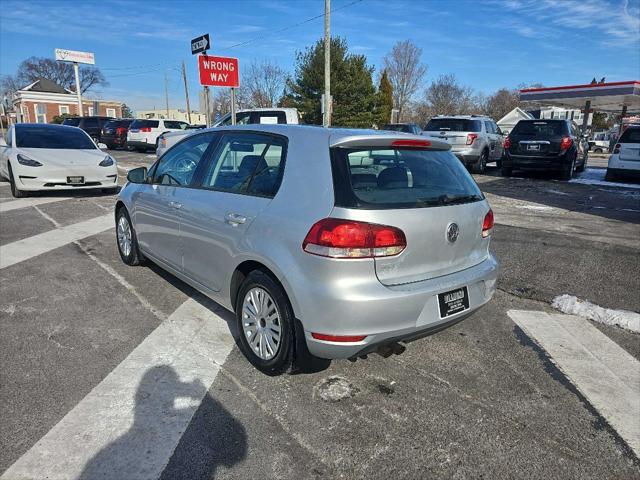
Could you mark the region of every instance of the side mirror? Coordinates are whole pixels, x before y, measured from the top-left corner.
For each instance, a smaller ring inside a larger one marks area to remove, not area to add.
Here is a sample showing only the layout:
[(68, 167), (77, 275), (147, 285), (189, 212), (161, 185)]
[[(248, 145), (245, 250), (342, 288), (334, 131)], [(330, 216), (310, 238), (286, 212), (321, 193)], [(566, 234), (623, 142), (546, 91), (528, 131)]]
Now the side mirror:
[(0, 146), (7, 146), (7, 145), (6, 141), (4, 137), (0, 137)]
[(141, 184), (147, 182), (147, 167), (140, 167), (131, 170), (128, 172), (127, 177), (128, 182), (136, 184)]

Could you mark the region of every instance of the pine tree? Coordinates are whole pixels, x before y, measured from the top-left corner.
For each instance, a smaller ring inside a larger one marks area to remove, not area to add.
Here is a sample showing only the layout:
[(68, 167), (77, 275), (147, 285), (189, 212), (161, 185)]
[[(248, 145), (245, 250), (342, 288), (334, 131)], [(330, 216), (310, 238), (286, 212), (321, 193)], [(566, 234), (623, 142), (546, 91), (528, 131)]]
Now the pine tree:
[(391, 115), (393, 107), (393, 88), (387, 74), (387, 70), (384, 70), (381, 76), (378, 89), (378, 121), (380, 126), (381, 126), (391, 121)]
[[(333, 98), (333, 106), (332, 125), (351, 127), (371, 127), (376, 121), (375, 115), (376, 93), (372, 78), (373, 67), (368, 66), (364, 55), (349, 54), (346, 40), (339, 37), (331, 38), (331, 94)], [(324, 43), (319, 39), (314, 45), (297, 54), (295, 76), (287, 82), (289, 93), (285, 103), (294, 105), (300, 111), (304, 124), (322, 124), (321, 103), (321, 96), (324, 92)]]

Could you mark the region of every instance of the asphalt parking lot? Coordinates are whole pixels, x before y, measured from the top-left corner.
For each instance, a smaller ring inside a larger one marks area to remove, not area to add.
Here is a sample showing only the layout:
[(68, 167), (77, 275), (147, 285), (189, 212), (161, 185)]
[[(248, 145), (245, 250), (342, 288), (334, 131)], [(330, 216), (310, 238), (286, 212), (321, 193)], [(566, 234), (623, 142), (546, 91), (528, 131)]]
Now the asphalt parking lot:
[[(619, 392), (610, 386), (625, 382), (610, 367), (616, 357), (635, 368), (640, 360), (640, 334), (580, 317), (552, 317), (566, 324), (568, 337), (589, 333), (589, 346), (572, 351), (574, 360), (584, 355), (615, 378), (608, 384), (597, 369), (585, 374), (564, 363), (557, 351), (521, 312), (550, 318), (559, 313), (550, 304), (563, 293), (588, 300), (604, 308), (640, 313), (640, 185), (622, 187), (598, 181), (598, 167), (569, 183), (542, 176), (501, 177), (493, 167), (486, 174), (474, 176), (496, 212), (492, 248), (503, 266), (494, 300), (466, 320), (443, 332), (409, 344), (405, 354), (383, 358), (375, 354), (357, 362), (334, 361), (315, 372), (269, 377), (252, 368), (233, 343), (233, 316), (157, 266), (128, 267), (119, 260), (112, 223), (115, 195), (81, 192), (42, 194), (20, 200), (12, 199), (7, 182), (0, 187), (0, 306), (3, 333), (0, 337), (0, 471), (4, 478), (156, 478), (169, 479), (230, 478), (556, 478), (571, 479), (640, 478), (640, 464), (634, 434), (640, 415), (640, 387), (632, 371), (631, 391)], [(600, 395), (613, 397), (635, 396), (635, 410), (609, 416), (588, 377), (601, 378)], [(128, 169), (152, 164), (156, 155), (116, 151), (122, 183)], [(187, 358), (198, 368), (185, 369)], [(599, 359), (600, 349), (610, 352)]]

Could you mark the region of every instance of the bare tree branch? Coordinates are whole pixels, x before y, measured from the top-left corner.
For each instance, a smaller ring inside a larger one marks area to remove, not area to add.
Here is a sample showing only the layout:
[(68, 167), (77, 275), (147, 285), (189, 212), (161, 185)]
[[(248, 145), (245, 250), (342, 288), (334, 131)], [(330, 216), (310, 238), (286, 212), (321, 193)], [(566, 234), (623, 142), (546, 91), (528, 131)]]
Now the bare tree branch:
[(409, 40), (396, 43), (389, 54), (384, 57), (383, 64), (393, 88), (393, 93), (395, 108), (399, 109), (399, 116), (402, 121), (403, 115), (406, 111), (409, 103), (419, 88), (427, 70), (427, 66), (419, 61), (423, 50)]
[(265, 61), (260, 63), (253, 61), (246, 70), (243, 76), (243, 84), (247, 91), (248, 100), (252, 107), (256, 108), (263, 107), (275, 107), (284, 89), (287, 76), (285, 71), (276, 64)]

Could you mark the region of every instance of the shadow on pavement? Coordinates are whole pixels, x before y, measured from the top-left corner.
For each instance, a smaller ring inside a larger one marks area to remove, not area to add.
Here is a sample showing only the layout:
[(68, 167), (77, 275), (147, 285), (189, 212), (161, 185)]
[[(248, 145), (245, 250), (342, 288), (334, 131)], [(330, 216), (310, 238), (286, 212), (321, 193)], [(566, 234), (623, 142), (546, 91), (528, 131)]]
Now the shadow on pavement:
[[(209, 396), (199, 378), (189, 383), (181, 381), (172, 367), (164, 365), (151, 368), (144, 375), (136, 391), (134, 421), (130, 429), (123, 435), (105, 447), (88, 462), (79, 478), (86, 480), (105, 479), (154, 478), (170, 456), (169, 464), (164, 470), (163, 478), (212, 478), (219, 465), (232, 466), (245, 458), (247, 449), (247, 437), (244, 427), (218, 402)], [(177, 437), (181, 438), (174, 452), (173, 447)], [(183, 436), (181, 430), (189, 424)], [(202, 399), (199, 408), (194, 405)]]

